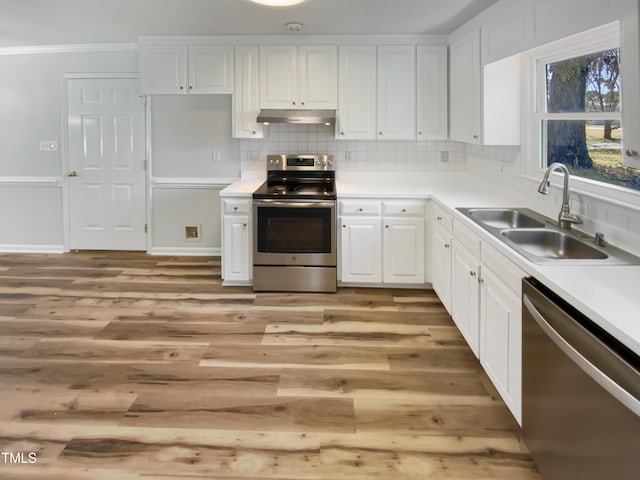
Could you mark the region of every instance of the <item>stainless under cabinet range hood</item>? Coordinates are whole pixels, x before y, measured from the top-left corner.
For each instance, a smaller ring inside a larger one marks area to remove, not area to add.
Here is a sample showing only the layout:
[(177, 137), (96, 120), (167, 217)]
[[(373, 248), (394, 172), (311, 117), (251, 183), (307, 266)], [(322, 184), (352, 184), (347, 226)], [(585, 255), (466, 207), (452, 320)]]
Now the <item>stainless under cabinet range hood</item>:
[(336, 110), (325, 110), (315, 109), (305, 110), (283, 109), (262, 109), (257, 118), (258, 123), (268, 124), (275, 123), (298, 124), (334, 125), (336, 117)]

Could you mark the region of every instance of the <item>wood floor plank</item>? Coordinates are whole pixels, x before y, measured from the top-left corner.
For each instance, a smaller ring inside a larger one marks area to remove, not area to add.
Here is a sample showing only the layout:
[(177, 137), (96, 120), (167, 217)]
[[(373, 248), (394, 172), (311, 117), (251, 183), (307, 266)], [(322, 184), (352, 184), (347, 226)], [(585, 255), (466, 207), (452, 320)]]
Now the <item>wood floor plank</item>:
[(504, 409), (502, 405), (485, 398), (462, 400), (460, 404), (456, 404), (457, 397), (451, 396), (439, 405), (427, 404), (419, 404), (415, 402), (399, 401), (394, 399), (362, 398), (355, 398), (354, 401), (358, 431), (370, 431), (430, 435), (479, 436), (486, 435), (511, 435), (517, 425), (511, 415)]
[(120, 342), (116, 340), (73, 339), (41, 339), (31, 347), (23, 351), (19, 357), (23, 358), (80, 361), (115, 363), (148, 362), (162, 363), (185, 362), (198, 363), (209, 346), (205, 343), (152, 342), (136, 341)]
[(65, 254), (0, 254), (0, 451), (37, 453), (37, 464), (0, 464), (0, 479), (16, 480), (271, 479), (349, 480), (478, 479), (540, 480), (519, 428), (432, 289), (341, 288), (334, 294), (256, 293), (249, 287), (223, 287), (220, 282), (220, 257), (151, 256), (141, 252), (82, 251)]
[(207, 349), (200, 366), (270, 368), (347, 369), (388, 370), (389, 365), (385, 354), (372, 348), (366, 348), (360, 347), (347, 349), (327, 346), (305, 346), (271, 345), (251, 346), (238, 345), (231, 347), (222, 347), (214, 346)]
[(349, 432), (355, 431), (355, 425), (352, 399), (325, 399), (298, 397), (259, 396), (255, 395), (245, 396), (238, 394), (231, 396), (221, 396), (214, 390), (194, 396), (188, 395), (188, 391), (181, 388), (175, 388), (162, 395), (147, 392), (140, 394), (120, 423), (122, 425), (140, 425), (160, 427), (204, 428), (236, 430), (255, 430), (257, 425), (262, 431), (312, 432), (316, 431)]
[(262, 341), (267, 324), (263, 322), (218, 322), (214, 321), (188, 322), (181, 323), (165, 321), (160, 323), (152, 322), (111, 322), (94, 337), (98, 339), (156, 341), (160, 342), (177, 340), (183, 342), (193, 341), (198, 343), (219, 344), (250, 344), (259, 345)]

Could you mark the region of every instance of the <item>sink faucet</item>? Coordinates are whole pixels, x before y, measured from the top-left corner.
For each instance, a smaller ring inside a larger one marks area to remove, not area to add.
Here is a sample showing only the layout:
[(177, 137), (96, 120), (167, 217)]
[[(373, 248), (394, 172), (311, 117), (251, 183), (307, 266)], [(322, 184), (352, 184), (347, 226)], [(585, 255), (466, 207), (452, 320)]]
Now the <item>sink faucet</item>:
[(549, 188), (549, 178), (551, 173), (556, 170), (560, 170), (564, 174), (563, 193), (563, 199), (561, 209), (558, 216), (559, 226), (565, 229), (571, 229), (572, 224), (580, 224), (583, 222), (582, 218), (574, 214), (570, 213), (569, 204), (569, 172), (566, 166), (562, 163), (554, 162), (546, 170), (537, 191), (542, 194), (548, 194)]

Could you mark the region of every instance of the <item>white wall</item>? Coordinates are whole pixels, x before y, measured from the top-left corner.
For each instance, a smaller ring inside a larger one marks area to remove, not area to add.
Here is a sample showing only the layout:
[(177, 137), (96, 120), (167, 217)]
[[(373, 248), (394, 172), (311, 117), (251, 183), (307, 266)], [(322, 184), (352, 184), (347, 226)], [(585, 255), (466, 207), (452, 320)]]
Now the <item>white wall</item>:
[[(231, 138), (231, 95), (156, 95), (151, 97), (150, 108), (151, 140), (151, 243), (148, 248), (153, 254), (179, 254), (210, 255), (219, 254), (221, 245), (221, 225), (219, 191), (226, 185), (240, 176), (240, 161), (239, 142)], [(186, 238), (184, 229), (195, 224), (201, 228), (199, 240)]]
[[(90, 52), (7, 55), (0, 55), (0, 171), (0, 251), (62, 251), (64, 246), (63, 211), (63, 194), (62, 183), (67, 180), (63, 175), (63, 110), (65, 101), (63, 74), (72, 73), (137, 72), (137, 53), (133, 51), (116, 51), (112, 52)], [(40, 152), (39, 145), (42, 140), (58, 142), (58, 151)]]

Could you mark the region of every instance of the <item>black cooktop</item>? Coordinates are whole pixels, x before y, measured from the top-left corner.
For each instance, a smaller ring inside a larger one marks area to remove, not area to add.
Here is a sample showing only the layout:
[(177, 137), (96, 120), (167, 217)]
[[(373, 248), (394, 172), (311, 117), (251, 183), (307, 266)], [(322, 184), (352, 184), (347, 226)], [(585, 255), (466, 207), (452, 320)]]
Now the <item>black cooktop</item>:
[(299, 172), (281, 171), (283, 172), (269, 172), (267, 180), (253, 194), (253, 199), (278, 199), (323, 200), (336, 200), (335, 180), (335, 176), (334, 172)]

